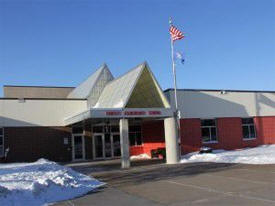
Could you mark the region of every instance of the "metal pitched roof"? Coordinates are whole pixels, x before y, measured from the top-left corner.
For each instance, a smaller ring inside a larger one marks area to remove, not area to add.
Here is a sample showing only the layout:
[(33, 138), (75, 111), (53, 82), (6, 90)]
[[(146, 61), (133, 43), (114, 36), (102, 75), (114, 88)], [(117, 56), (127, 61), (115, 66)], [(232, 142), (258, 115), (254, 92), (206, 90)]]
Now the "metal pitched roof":
[(94, 108), (123, 108), (126, 104), (135, 85), (142, 71), (145, 67), (147, 63), (142, 63), (136, 67), (125, 74), (116, 79), (115, 79), (107, 84), (99, 98), (99, 99)]
[(106, 69), (111, 76), (111, 79), (113, 79), (113, 77), (111, 73), (106, 64), (104, 64), (98, 69), (84, 81), (72, 91), (71, 91), (67, 97), (70, 98), (88, 98), (88, 97), (93, 89), (97, 82), (97, 81), (104, 71), (105, 70), (106, 72)]

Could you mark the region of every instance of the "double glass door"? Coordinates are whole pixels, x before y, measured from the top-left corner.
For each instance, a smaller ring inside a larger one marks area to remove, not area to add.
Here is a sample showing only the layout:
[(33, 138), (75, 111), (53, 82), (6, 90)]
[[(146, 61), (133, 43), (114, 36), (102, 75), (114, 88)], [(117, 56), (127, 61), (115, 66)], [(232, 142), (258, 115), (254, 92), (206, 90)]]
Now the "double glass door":
[(97, 159), (106, 159), (110, 158), (119, 157), (121, 156), (120, 145), (120, 137), (119, 133), (95, 133), (93, 137), (94, 153), (94, 158)]

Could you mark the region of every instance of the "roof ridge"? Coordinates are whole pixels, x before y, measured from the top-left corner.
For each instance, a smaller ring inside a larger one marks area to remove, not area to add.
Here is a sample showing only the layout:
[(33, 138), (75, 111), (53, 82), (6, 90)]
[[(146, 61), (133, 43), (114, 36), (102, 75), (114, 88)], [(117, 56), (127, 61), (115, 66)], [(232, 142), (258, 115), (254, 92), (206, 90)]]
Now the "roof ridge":
[(89, 75), (74, 88), (76, 88), (81, 85), (81, 84), (87, 80), (94, 74), (99, 70), (104, 68), (104, 67), (108, 65), (105, 63), (104, 63), (93, 72), (89, 74), (91, 75)]
[(3, 85), (3, 87), (27, 87), (42, 88), (74, 88), (76, 87), (62, 86), (41, 86), (43, 85), (39, 86), (32, 85), (34, 86), (20, 85)]
[(137, 69), (141, 66), (143, 65), (143, 68), (146, 64), (146, 62), (142, 62), (144, 63), (141, 63), (136, 66), (125, 73), (116, 78), (115, 78), (111, 81), (106, 84), (105, 87), (110, 84), (116, 81), (125, 76), (136, 69)]
[[(203, 91), (216, 92), (214, 91), (218, 92), (222, 91), (233, 92), (249, 92), (262, 93), (260, 92), (265, 93), (275, 93), (275, 90), (246, 90), (230, 89), (189, 89), (185, 88), (187, 89), (177, 89), (177, 91)], [(174, 90), (174, 88), (168, 88), (162, 91), (166, 92), (172, 90)]]

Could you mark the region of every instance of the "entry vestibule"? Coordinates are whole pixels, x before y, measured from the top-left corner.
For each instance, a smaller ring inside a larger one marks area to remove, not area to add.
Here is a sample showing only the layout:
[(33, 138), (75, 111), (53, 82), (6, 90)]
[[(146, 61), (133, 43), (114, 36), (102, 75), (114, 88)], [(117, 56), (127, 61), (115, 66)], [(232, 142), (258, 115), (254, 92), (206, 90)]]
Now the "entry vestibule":
[(104, 159), (120, 157), (121, 156), (120, 145), (120, 137), (119, 133), (94, 133), (93, 136), (93, 151), (94, 159)]
[[(90, 119), (76, 124), (72, 126), (72, 160), (75, 161), (87, 159), (99, 160), (119, 158), (121, 157), (121, 148), (119, 120), (115, 119), (105, 120), (107, 119), (98, 120), (94, 120)], [(142, 132), (142, 123), (141, 119), (137, 120), (131, 120), (129, 124), (128, 136), (129, 140), (129, 146), (137, 147), (143, 145)], [(86, 144), (88, 140), (90, 143)]]

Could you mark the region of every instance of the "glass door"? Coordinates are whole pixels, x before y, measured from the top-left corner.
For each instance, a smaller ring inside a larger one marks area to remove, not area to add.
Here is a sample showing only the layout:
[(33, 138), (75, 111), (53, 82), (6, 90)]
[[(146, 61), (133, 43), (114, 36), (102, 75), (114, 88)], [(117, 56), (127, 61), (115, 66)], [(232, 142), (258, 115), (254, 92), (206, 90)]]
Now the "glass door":
[(93, 138), (94, 142), (94, 158), (96, 159), (100, 159), (104, 158), (104, 154), (103, 150), (104, 152), (103, 145), (104, 147), (103, 142), (103, 136), (104, 138), (103, 134), (95, 134)]
[(113, 156), (116, 157), (120, 157), (121, 155), (120, 139), (120, 135), (118, 134), (112, 134), (113, 146)]
[(93, 147), (94, 159), (109, 159), (115, 157), (119, 157), (121, 156), (120, 141), (120, 134), (118, 133), (94, 133), (93, 136)]
[(104, 137), (105, 149), (104, 147), (105, 151), (105, 158), (111, 158), (112, 156), (112, 144), (111, 137), (110, 133), (105, 133)]
[(83, 136), (81, 135), (73, 135), (73, 143), (74, 155), (73, 159), (76, 160), (84, 159), (83, 143)]

